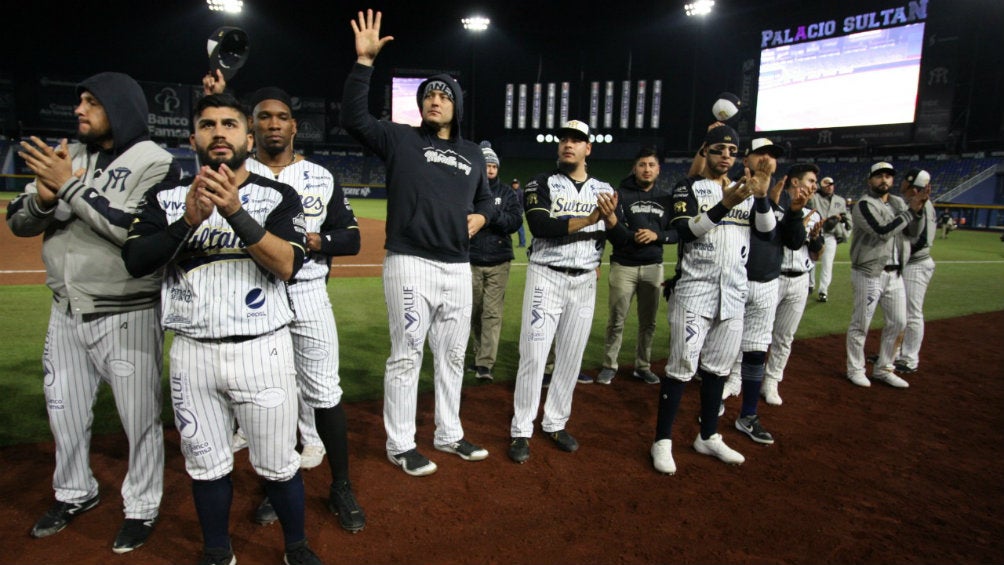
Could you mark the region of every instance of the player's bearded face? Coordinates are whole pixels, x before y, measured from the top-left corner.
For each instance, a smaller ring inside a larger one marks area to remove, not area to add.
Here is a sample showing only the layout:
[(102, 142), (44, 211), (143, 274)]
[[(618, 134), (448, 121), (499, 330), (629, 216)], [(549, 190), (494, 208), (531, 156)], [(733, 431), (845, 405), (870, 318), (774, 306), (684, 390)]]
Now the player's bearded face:
[(243, 165), (253, 144), (252, 136), (248, 132), (246, 119), (242, 113), (235, 109), (222, 107), (218, 108), (212, 107), (205, 109), (196, 121), (196, 130), (191, 139), (193, 145), (201, 164), (218, 171), (221, 164), (226, 164), (230, 169), (235, 171)]
[(567, 165), (576, 166), (585, 161), (591, 151), (591, 145), (588, 141), (568, 135), (559, 139), (558, 154), (558, 161), (560, 165), (569, 166)]
[(722, 175), (726, 174), (735, 162), (735, 158), (738, 153), (738, 147), (731, 144), (719, 143), (708, 147), (706, 153), (707, 164), (711, 172), (718, 175)]
[(282, 153), (290, 146), (297, 131), (297, 124), (292, 115), (291, 109), (283, 103), (277, 100), (268, 99), (261, 102), (254, 108), (254, 122), (253, 127), (258, 150), (266, 152), (273, 156)]
[(893, 179), (892, 175), (885, 173), (879, 173), (869, 177), (869, 185), (872, 190), (879, 194), (887, 194), (892, 185)]
[(660, 167), (657, 159), (653, 156), (648, 156), (637, 160), (633, 168), (634, 175), (638, 184), (644, 187), (650, 186), (654, 183), (660, 172)]
[(80, 93), (80, 102), (76, 107), (74, 112), (78, 120), (78, 139), (82, 142), (88, 144), (100, 144), (113, 139), (110, 122), (104, 107), (88, 90)]

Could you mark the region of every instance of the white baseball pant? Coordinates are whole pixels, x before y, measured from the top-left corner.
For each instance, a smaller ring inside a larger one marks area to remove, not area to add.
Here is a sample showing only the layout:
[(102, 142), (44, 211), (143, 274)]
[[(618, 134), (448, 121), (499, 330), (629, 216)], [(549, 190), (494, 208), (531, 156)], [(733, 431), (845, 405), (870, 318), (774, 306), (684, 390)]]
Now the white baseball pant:
[(848, 376), (866, 376), (864, 347), (867, 333), (876, 308), (881, 305), (884, 314), (885, 322), (882, 332), (878, 359), (874, 366), (874, 373), (891, 372), (893, 368), (896, 340), (905, 327), (906, 319), (906, 303), (902, 277), (896, 272), (883, 271), (879, 276), (871, 277), (860, 271), (852, 269), (851, 280), (854, 296), (854, 306), (846, 342)]

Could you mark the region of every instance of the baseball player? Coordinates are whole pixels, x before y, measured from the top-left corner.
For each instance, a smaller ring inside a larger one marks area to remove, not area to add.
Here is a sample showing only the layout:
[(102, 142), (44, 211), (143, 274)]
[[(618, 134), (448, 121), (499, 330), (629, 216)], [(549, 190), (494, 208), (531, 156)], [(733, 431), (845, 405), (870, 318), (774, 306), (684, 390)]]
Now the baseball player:
[(229, 516), (233, 490), (230, 475), (233, 463), (231, 426), (235, 417), (248, 437), (250, 459), (282, 524), (285, 541), (285, 564), (316, 564), (321, 562), (308, 546), (304, 530), (304, 487), (296, 450), (297, 388), (293, 344), (288, 326), (294, 317), (285, 281), (291, 280), (304, 261), (306, 228), (300, 196), (292, 187), (248, 172), (244, 164), (253, 141), (243, 107), (231, 96), (225, 94), (202, 97), (195, 107), (191, 140), (202, 167), (190, 186), (163, 184), (149, 191), (122, 253), (130, 273), (141, 276), (163, 268), (163, 326), (175, 333), (170, 355), (172, 401), (187, 471), (193, 481), (193, 496), (203, 535), (203, 564), (235, 564), (229, 537)]
[(610, 384), (616, 374), (625, 321), (634, 295), (638, 297), (637, 309), (639, 322), (633, 376), (649, 384), (659, 384), (659, 377), (650, 370), (651, 348), (662, 290), (663, 272), (663, 245), (678, 242), (677, 232), (669, 226), (670, 212), (665, 209), (665, 200), (655, 186), (660, 170), (658, 155), (655, 148), (641, 148), (635, 158), (632, 173), (622, 181), (618, 190), (618, 221), (626, 227), (632, 237), (624, 245), (614, 246), (610, 259), (609, 286), (609, 315), (607, 323), (603, 365), (595, 381), (601, 384)]
[[(302, 440), (301, 467), (308, 468), (302, 461), (312, 451), (319, 451), (318, 460), (326, 451), (332, 476), (328, 508), (339, 517), (340, 525), (349, 532), (361, 531), (365, 525), (365, 516), (352, 491), (349, 475), (347, 428), (340, 384), (337, 329), (326, 286), (332, 257), (359, 254), (360, 235), (356, 219), (342, 189), (329, 171), (295, 153), (293, 147), (297, 125), (293, 114), (291, 97), (279, 88), (267, 87), (258, 90), (251, 97), (253, 128), (257, 150), (256, 157), (247, 161), (248, 171), (292, 186), (300, 196), (306, 223), (307, 256), (288, 289), (295, 316), (289, 327), (293, 342), (299, 392), (299, 428)], [(256, 518), (260, 522), (271, 522), (278, 518), (266, 498)], [(310, 450), (318, 441), (324, 445), (318, 450)]]
[(498, 176), (500, 160), (488, 141), (483, 141), (480, 145), (485, 160), (495, 217), (471, 239), (470, 253), (473, 287), (473, 299), (471, 339), (476, 378), (490, 382), (493, 378), (492, 371), (496, 358), (501, 330), (505, 293), (513, 258), (512, 235), (523, 222), (522, 205), (517, 199), (515, 191), (500, 182)]
[[(935, 264), (930, 254), (936, 231), (936, 214), (933, 204), (928, 200), (920, 211), (922, 217), (919, 232), (910, 239), (910, 250), (909, 259), (903, 269), (903, 281), (906, 297), (907, 315), (905, 332), (898, 356), (894, 363), (894, 369), (902, 373), (912, 373), (917, 371), (919, 363), (919, 354), (924, 334), (923, 304), (927, 289), (935, 270)], [(905, 199), (910, 199), (919, 191), (930, 192), (930, 174), (925, 170), (913, 169), (906, 174), (901, 184), (901, 193)]]
[(895, 174), (894, 168), (888, 162), (877, 162), (871, 166), (867, 191), (854, 207), (851, 249), (851, 280), (854, 293), (854, 307), (847, 335), (847, 378), (857, 386), (867, 387), (871, 384), (865, 374), (864, 342), (876, 307), (882, 306), (885, 319), (880, 348), (871, 378), (897, 388), (906, 388), (910, 384), (892, 371), (898, 339), (906, 324), (906, 301), (901, 274), (903, 266), (910, 256), (910, 244), (904, 233), (912, 238), (924, 224), (923, 212), (930, 193), (929, 187), (912, 194), (906, 202), (898, 196), (889, 194)]
[(427, 335), (435, 361), (435, 448), (473, 462), (487, 458), (489, 452), (465, 439), (459, 415), (464, 356), (471, 325), (472, 291), (469, 239), (493, 217), (492, 200), (487, 181), (485, 161), (479, 146), (460, 137), (464, 94), (455, 80), (446, 74), (436, 75), (421, 83), (416, 96), (424, 120), (418, 128), (376, 119), (368, 113), (369, 83), (377, 53), (394, 37), (380, 37), (381, 13), (368, 10), (352, 22), (357, 58), (345, 84), (341, 123), (354, 138), (386, 162), (388, 200), (383, 278), (392, 349), (385, 368), (384, 421), (388, 437), (386, 446), (388, 459), (411, 476), (430, 475), (438, 467), (417, 450), (415, 439), (418, 380)]
[[(785, 246), (781, 259), (777, 301), (770, 341), (770, 353), (766, 360), (766, 367), (761, 394), (768, 405), (782, 405), (782, 399), (779, 394), (779, 384), (783, 379), (783, 373), (790, 355), (795, 334), (802, 318), (808, 297), (806, 290), (809, 286), (808, 275), (825, 244), (820, 234), (823, 227), (823, 221), (818, 211), (800, 206), (795, 220), (801, 228), (802, 236), (799, 245)], [(814, 164), (796, 164), (789, 169), (783, 199), (791, 202), (794, 209), (796, 199), (811, 198), (816, 188), (816, 181), (819, 170)]]
[(830, 177), (824, 177), (819, 183), (819, 191), (810, 199), (809, 207), (817, 212), (823, 219), (823, 232), (825, 243), (821, 256), (821, 261), (818, 284), (817, 301), (825, 303), (828, 299), (828, 289), (832, 279), (832, 268), (838, 244), (842, 243), (846, 240), (851, 228), (851, 216), (848, 212), (845, 198), (835, 194), (835, 181)]
[(570, 120), (558, 132), (558, 168), (551, 172), (537, 175), (526, 184), (524, 207), (532, 236), (524, 295), (519, 346), (520, 358), (514, 396), (514, 415), (511, 422), (509, 456), (514, 462), (523, 463), (530, 457), (529, 442), (539, 407), (543, 377), (549, 349), (554, 341), (555, 362), (541, 424), (542, 431), (563, 451), (574, 452), (579, 448), (578, 441), (565, 430), (571, 411), (572, 397), (591, 326), (595, 302), (596, 282), (595, 270), (601, 261), (607, 231), (617, 230), (619, 245), (631, 238), (616, 216), (617, 195), (609, 184), (590, 176), (586, 168), (586, 158), (591, 154), (590, 129), (585, 122)]
[(134, 280), (125, 269), (120, 252), (135, 210), (146, 190), (162, 181), (173, 182), (181, 177), (169, 154), (148, 138), (146, 98), (140, 86), (128, 75), (106, 72), (89, 77), (77, 86), (79, 102), (74, 111), (78, 121), (78, 142), (51, 148), (35, 137), (21, 143), (20, 155), (37, 177), (8, 207), (8, 224), (15, 236), (28, 237), (44, 234), (42, 252), (53, 300), (43, 356), (45, 399), (56, 450), (53, 483), (56, 501), (30, 530), (37, 539), (63, 530), (73, 518), (99, 504), (99, 487), (88, 462), (94, 398), (102, 380), (110, 385), (129, 446), (129, 466), (121, 490), (126, 518), (111, 547), (115, 553), (126, 553), (143, 544), (152, 531), (162, 498), (164, 454), (160, 415), (163, 334), (159, 317), (159, 278), (152, 275)]
[(673, 280), (667, 283), (669, 293), (670, 355), (660, 389), (655, 439), (650, 451), (655, 470), (672, 475), (677, 469), (672, 454), (671, 432), (685, 385), (697, 374), (701, 374), (701, 430), (693, 445), (699, 453), (716, 457), (729, 464), (742, 464), (744, 457), (724, 443), (717, 427), (724, 383), (740, 350), (744, 307), (748, 290), (745, 268), (752, 231), (766, 233), (774, 228), (776, 219), (766, 199), (760, 196), (754, 209), (753, 187), (766, 193), (766, 187), (749, 181), (745, 177), (734, 183), (727, 176), (738, 152), (739, 136), (731, 127), (723, 125), (708, 130), (701, 151), (706, 160), (702, 177), (689, 177), (675, 187), (672, 194), (673, 224), (679, 235), (677, 271)]
[(808, 190), (784, 207), (772, 198), (767, 189), (777, 165), (776, 159), (783, 155), (783, 150), (766, 138), (753, 139), (744, 159), (745, 170), (757, 196), (756, 206), (763, 207), (759, 199), (764, 198), (775, 217), (776, 227), (761, 237), (752, 237), (746, 268), (749, 290), (745, 302), (740, 356), (733, 365), (723, 397), (742, 392), (741, 415), (735, 420), (735, 427), (758, 443), (767, 445), (775, 443), (773, 437), (764, 427), (757, 412), (764, 371), (777, 304), (782, 258), (786, 248), (799, 247), (805, 240), (805, 231), (801, 223), (802, 209), (809, 197)]

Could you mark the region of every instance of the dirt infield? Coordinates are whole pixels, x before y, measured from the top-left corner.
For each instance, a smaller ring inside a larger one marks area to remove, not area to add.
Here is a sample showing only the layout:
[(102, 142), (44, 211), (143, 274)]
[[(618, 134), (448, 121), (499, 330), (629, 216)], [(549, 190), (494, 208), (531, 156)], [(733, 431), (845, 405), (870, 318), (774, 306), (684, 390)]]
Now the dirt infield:
[[(329, 474), (325, 467), (306, 472), (308, 534), (314, 548), (328, 564), (695, 563), (1004, 563), (1004, 468), (1000, 465), (1004, 434), (1004, 382), (1000, 377), (1003, 312), (929, 323), (921, 373), (909, 377), (912, 387), (902, 391), (879, 384), (864, 390), (846, 382), (838, 365), (819, 367), (817, 359), (842, 359), (843, 336), (797, 341), (782, 391), (784, 406), (762, 406), (761, 416), (779, 441), (771, 447), (755, 445), (731, 427), (739, 405), (731, 400), (720, 430), (728, 442), (748, 456), (742, 467), (730, 467), (695, 452), (689, 445), (697, 431), (697, 386), (688, 387), (674, 434), (678, 475), (665, 477), (653, 471), (647, 455), (653, 433), (656, 388), (630, 378), (626, 366), (611, 386), (579, 385), (569, 429), (583, 445), (574, 455), (561, 452), (539, 435), (531, 441), (532, 457), (524, 466), (511, 463), (505, 455), (513, 386), (472, 384), (464, 389), (463, 416), (467, 436), (492, 451), (487, 461), (472, 463), (432, 450), (433, 408), (430, 394), (419, 399), (418, 445), (440, 465), (432, 477), (409, 478), (385, 460), (381, 401), (348, 405), (354, 483), (369, 520), (364, 532), (347, 535), (324, 507)], [(30, 539), (28, 530), (51, 502), (52, 443), (0, 448), (0, 562), (27, 563), (195, 563), (201, 538), (175, 430), (167, 430), (166, 491), (157, 528), (147, 545), (126, 556), (114, 556), (109, 547), (122, 517), (118, 488), (126, 466), (125, 440), (117, 434), (95, 438), (91, 457), (104, 501), (59, 534), (43, 540)], [(279, 526), (259, 527), (249, 520), (261, 490), (243, 451), (237, 457), (231, 529), (234, 548), (241, 565), (281, 562)], [(877, 335), (870, 335), (869, 350), (877, 348)]]
[[(37, 284), (45, 284), (44, 265), (41, 258), (42, 237), (24, 238), (14, 236), (4, 221), (0, 227), (0, 247), (3, 251), (0, 255), (0, 285)], [(332, 276), (356, 277), (365, 276), (380, 276), (384, 252), (383, 246), (385, 221), (360, 218), (358, 220), (361, 232), (362, 245), (360, 253), (354, 256), (334, 258), (331, 272)], [(6, 208), (7, 201), (0, 200), (0, 208)]]

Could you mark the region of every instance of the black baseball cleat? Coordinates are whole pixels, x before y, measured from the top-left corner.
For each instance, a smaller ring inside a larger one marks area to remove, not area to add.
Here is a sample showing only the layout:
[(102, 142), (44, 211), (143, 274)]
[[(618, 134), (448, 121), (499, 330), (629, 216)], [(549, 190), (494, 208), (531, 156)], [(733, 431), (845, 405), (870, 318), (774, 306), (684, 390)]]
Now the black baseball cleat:
[(295, 544), (288, 546), (285, 551), (284, 560), (285, 565), (323, 565), (323, 563), (315, 553), (308, 546), (306, 540), (304, 540)]
[(866, 362), (871, 363), (873, 364), (877, 362), (878, 358), (878, 355), (868, 355), (866, 358)]
[(254, 515), (254, 521), (260, 525), (268, 525), (277, 521), (278, 517), (269, 499), (266, 497), (257, 508)]
[(71, 503), (56, 501), (36, 523), (31, 531), (31, 537), (41, 538), (53, 535), (61, 531), (77, 516), (95, 507), (99, 502), (99, 495), (79, 503)]
[(901, 362), (895, 362), (894, 365), (895, 371), (906, 374), (914, 373), (918, 370), (916, 368), (912, 368), (905, 364)]
[(564, 429), (553, 432), (547, 432), (548, 437), (552, 439), (561, 450), (571, 453), (576, 451), (579, 447), (577, 440), (569, 434)]
[(202, 556), (197, 565), (236, 565), (236, 559), (231, 548), (204, 548)]
[(341, 527), (351, 533), (356, 533), (364, 529), (366, 520), (365, 514), (356, 500), (352, 490), (351, 485), (347, 480), (331, 486), (328, 507), (330, 511), (338, 516)]
[(517, 463), (523, 463), (528, 460), (530, 456), (529, 443), (529, 439), (521, 437), (512, 437), (508, 453), (510, 459)]
[(148, 519), (132, 519), (126, 518), (113, 543), (112, 549), (114, 553), (121, 554), (129, 552), (143, 545), (152, 532), (156, 518)]
[(819, 292), (817, 298), (818, 302), (824, 303), (828, 301), (827, 293), (823, 292)]

